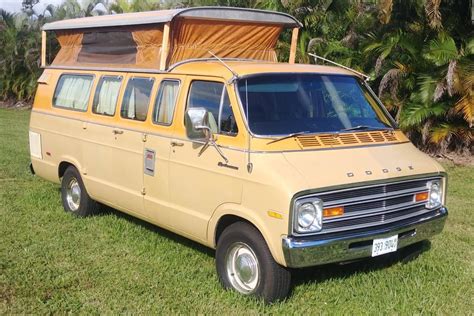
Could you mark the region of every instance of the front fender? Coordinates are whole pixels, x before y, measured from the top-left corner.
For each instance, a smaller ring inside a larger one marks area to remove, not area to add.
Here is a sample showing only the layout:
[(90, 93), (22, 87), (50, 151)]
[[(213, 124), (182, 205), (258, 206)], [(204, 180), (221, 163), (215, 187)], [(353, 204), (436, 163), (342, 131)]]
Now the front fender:
[(239, 204), (225, 203), (218, 207), (213, 214), (208, 224), (207, 235), (207, 241), (210, 246), (214, 248), (216, 247), (215, 238), (217, 227), (220, 219), (226, 215), (231, 215), (239, 217), (249, 222), (257, 228), (262, 235), (267, 244), (272, 255), (276, 262), (282, 265), (286, 265), (282, 248), (281, 237), (285, 232), (280, 229), (287, 229), (288, 226), (286, 216), (280, 219), (270, 217), (265, 211), (259, 212), (248, 209)]

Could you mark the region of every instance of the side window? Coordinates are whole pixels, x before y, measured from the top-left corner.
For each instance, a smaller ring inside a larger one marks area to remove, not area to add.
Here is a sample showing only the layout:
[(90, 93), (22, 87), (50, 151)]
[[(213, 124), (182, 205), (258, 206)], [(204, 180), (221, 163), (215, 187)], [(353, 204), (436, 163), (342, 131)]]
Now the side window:
[(87, 109), (93, 81), (93, 75), (79, 75), (66, 74), (68, 75), (63, 75), (59, 78), (53, 98), (53, 106), (58, 107), (72, 109), (80, 111), (86, 111)]
[(122, 80), (122, 76), (102, 76), (97, 86), (96, 91), (94, 96), (93, 105), (92, 109), (93, 113), (106, 115), (111, 116), (115, 115), (115, 110), (120, 88)]
[(209, 123), (211, 130), (215, 133), (219, 133), (231, 135), (235, 135), (237, 132), (237, 128), (227, 92), (223, 83), (204, 81), (193, 81), (191, 85), (188, 102), (188, 107), (204, 107), (209, 113)]
[(224, 93), (221, 110), (219, 124), (219, 129), (222, 134), (231, 135), (229, 136), (237, 135), (238, 131), (237, 124), (235, 118), (230, 101), (228, 94), (226, 89), (224, 87)]
[(163, 80), (160, 85), (160, 87), (156, 99), (153, 112), (153, 122), (158, 124), (169, 125), (172, 123), (173, 116), (180, 84), (180, 82), (175, 80)]
[(134, 120), (142, 121), (146, 120), (152, 87), (153, 87), (154, 79), (150, 78), (142, 78), (132, 77), (128, 82), (124, 95), (121, 107), (121, 117)]

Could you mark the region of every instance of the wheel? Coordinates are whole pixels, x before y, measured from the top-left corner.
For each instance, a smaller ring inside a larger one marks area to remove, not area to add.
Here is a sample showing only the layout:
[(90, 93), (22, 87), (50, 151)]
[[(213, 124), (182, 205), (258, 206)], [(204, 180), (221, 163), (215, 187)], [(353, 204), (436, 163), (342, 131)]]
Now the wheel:
[(70, 166), (66, 170), (61, 181), (61, 193), (62, 203), (65, 211), (80, 217), (86, 217), (97, 213), (99, 209), (98, 203), (90, 198), (85, 188), (79, 173), (75, 167)]
[(225, 288), (235, 290), (245, 295), (250, 295), (262, 298), (265, 302), (270, 303), (286, 298), (290, 290), (291, 274), (289, 270), (276, 263), (272, 256), (264, 239), (258, 230), (253, 226), (244, 222), (238, 222), (231, 225), (224, 230), (217, 243), (216, 256), (216, 268), (220, 281)]

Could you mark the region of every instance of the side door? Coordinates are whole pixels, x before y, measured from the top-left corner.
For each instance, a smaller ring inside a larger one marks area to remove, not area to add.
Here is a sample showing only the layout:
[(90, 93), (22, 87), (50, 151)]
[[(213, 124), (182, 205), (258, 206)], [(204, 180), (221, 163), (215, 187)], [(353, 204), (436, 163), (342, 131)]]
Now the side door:
[[(186, 81), (187, 93), (178, 112), (177, 122), (174, 136), (171, 142), (170, 163), (169, 174), (170, 198), (173, 204), (173, 215), (172, 224), (176, 230), (195, 239), (206, 240), (207, 236), (207, 225), (214, 211), (220, 206), (227, 203), (241, 203), (242, 184), (241, 179), (245, 172), (245, 154), (243, 150), (245, 142), (243, 135), (244, 128), (239, 129), (235, 117), (236, 105), (230, 101), (229, 95), (230, 87), (226, 85), (224, 81), (214, 78), (188, 77)], [(216, 138), (217, 143), (228, 160), (227, 164), (214, 147), (210, 146), (203, 150), (204, 142), (189, 139), (184, 122), (185, 118), (185, 112), (187, 107), (203, 107), (208, 110), (210, 126)]]
[(171, 206), (169, 186), (169, 166), (170, 144), (176, 121), (175, 116), (182, 80), (178, 77), (166, 76), (159, 83), (156, 95), (152, 102), (151, 117), (149, 121), (147, 139), (144, 145), (143, 161), (144, 183), (145, 192), (144, 200), (145, 216), (157, 224), (168, 228), (172, 228), (173, 218), (173, 209)]
[[(95, 181), (94, 192), (102, 201), (126, 212), (143, 214), (143, 145), (145, 138), (145, 125), (153, 87), (155, 81), (152, 77), (140, 74), (127, 74), (123, 80), (125, 86), (122, 96), (119, 100), (117, 108), (110, 121), (102, 121), (97, 124), (96, 138), (106, 146), (96, 146), (95, 150), (89, 151), (88, 176)], [(102, 96), (98, 90), (99, 99), (98, 104), (92, 108), (100, 114), (106, 106), (100, 106), (107, 101), (107, 92)]]

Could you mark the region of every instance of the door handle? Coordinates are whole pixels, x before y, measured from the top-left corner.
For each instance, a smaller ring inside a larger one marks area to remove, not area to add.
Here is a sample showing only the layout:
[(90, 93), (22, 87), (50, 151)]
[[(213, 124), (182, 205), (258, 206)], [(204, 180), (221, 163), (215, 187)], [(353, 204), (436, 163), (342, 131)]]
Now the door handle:
[(174, 147), (180, 147), (184, 146), (184, 143), (176, 141), (177, 140), (172, 140), (171, 142), (171, 146)]
[(123, 134), (124, 133), (123, 130), (115, 129), (114, 130), (113, 128), (112, 133), (116, 135), (119, 134)]

